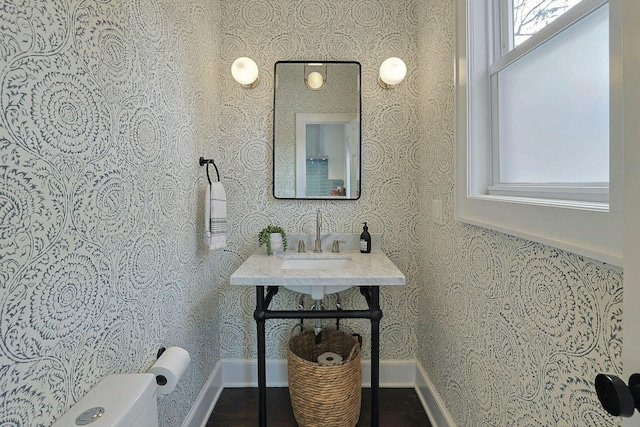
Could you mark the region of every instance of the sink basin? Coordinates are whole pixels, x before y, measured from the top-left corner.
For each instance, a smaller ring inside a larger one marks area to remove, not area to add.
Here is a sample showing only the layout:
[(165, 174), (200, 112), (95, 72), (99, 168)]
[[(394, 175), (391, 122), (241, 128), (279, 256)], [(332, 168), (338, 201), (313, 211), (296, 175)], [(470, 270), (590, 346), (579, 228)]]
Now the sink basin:
[[(310, 255), (306, 256), (287, 256), (282, 262), (281, 269), (286, 270), (330, 270), (334, 271), (348, 269), (352, 269), (354, 265), (352, 258), (347, 256)], [(327, 286), (311, 283), (307, 285), (284, 285), (284, 287), (292, 291), (311, 295), (313, 299), (318, 300), (323, 299), (324, 295), (343, 291), (350, 288), (350, 285), (338, 286), (335, 285)]]
[(340, 292), (348, 289), (352, 287), (352, 285), (332, 285), (330, 286), (317, 284), (303, 285), (286, 285), (285, 283), (284, 287), (292, 291), (309, 295), (315, 300), (322, 300), (325, 295)]
[(283, 269), (319, 269), (323, 270), (330, 269), (338, 269), (353, 268), (353, 260), (349, 257), (288, 257), (283, 260), (281, 267)]
[[(288, 253), (277, 256), (268, 256), (264, 253), (251, 254), (230, 277), (230, 285), (257, 286), (276, 286), (283, 287), (292, 291), (309, 295), (315, 300), (321, 300), (325, 295), (343, 291), (352, 287), (365, 286), (389, 286), (406, 284), (404, 276), (383, 252), (374, 248), (371, 253), (365, 254), (359, 252), (359, 234), (349, 235), (330, 235), (325, 240), (325, 247), (335, 240), (346, 241), (340, 245), (342, 252), (333, 253), (328, 249), (321, 253), (306, 252), (302, 253)], [(312, 241), (312, 237), (303, 235), (298, 238), (292, 237), (290, 241), (298, 239)]]

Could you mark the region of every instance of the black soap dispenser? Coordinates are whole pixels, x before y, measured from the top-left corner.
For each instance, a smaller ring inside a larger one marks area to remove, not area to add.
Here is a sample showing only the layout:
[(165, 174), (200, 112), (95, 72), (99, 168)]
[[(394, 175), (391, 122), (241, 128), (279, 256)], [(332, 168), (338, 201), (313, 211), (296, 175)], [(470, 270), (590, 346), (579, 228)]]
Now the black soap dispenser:
[(370, 253), (371, 251), (371, 237), (368, 231), (367, 223), (365, 221), (364, 223), (363, 232), (361, 233), (360, 238), (360, 252), (363, 253)]

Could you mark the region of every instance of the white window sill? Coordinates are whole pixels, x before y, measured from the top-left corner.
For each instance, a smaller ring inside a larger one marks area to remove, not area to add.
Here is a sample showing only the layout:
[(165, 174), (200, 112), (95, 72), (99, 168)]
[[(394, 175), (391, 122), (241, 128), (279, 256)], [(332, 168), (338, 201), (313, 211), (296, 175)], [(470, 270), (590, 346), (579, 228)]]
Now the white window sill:
[(582, 206), (599, 210), (609, 210), (609, 188), (608, 184), (592, 184), (501, 184), (489, 186), (488, 191), (489, 195), (512, 197), (525, 200), (532, 199), (534, 204), (545, 204), (550, 203), (554, 205), (559, 205), (553, 201), (558, 201), (562, 204), (578, 208)]
[(524, 204), (531, 206), (537, 206), (555, 208), (586, 210), (605, 213), (609, 213), (609, 204), (601, 202), (562, 200), (550, 198), (542, 198), (522, 196), (516, 196), (496, 194), (491, 194), (489, 195), (475, 196), (471, 198), (482, 200), (486, 200), (498, 202)]
[(555, 200), (536, 200), (524, 198), (499, 196), (481, 196), (465, 197), (458, 194), (456, 202), (456, 220), (544, 244), (618, 266), (622, 266), (622, 213), (612, 212), (604, 204), (584, 202), (567, 202)]

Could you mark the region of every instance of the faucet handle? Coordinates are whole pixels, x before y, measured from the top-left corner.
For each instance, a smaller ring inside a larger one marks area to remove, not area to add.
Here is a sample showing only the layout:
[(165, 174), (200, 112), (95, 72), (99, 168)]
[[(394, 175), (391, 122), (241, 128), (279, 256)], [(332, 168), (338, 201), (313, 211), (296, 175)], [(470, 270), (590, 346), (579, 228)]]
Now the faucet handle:
[(334, 240), (332, 245), (332, 249), (331, 252), (334, 253), (338, 253), (340, 252), (339, 247), (339, 240)]
[(305, 242), (302, 240), (300, 240), (298, 244), (298, 252), (305, 252)]

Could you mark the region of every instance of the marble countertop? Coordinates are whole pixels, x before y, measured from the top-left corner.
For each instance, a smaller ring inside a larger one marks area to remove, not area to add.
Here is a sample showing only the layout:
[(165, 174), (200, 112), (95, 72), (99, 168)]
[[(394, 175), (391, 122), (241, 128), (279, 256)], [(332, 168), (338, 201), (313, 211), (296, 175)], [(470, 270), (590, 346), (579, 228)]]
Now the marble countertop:
[[(335, 286), (374, 286), (405, 285), (405, 277), (383, 251), (373, 249), (371, 253), (365, 254), (352, 250), (347, 250), (336, 253), (327, 252), (319, 253), (308, 252), (300, 253), (293, 251), (270, 256), (263, 254), (253, 254), (230, 276), (230, 285), (263, 286), (306, 286), (321, 285), (326, 287)], [(353, 262), (351, 268), (337, 269), (282, 269), (282, 263), (287, 258), (307, 258), (342, 258), (349, 257)]]

